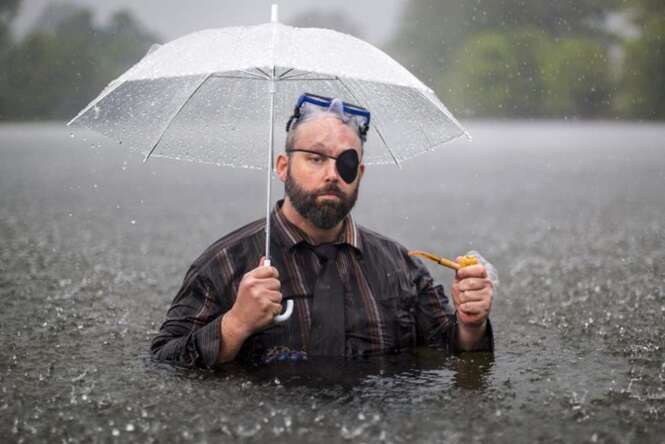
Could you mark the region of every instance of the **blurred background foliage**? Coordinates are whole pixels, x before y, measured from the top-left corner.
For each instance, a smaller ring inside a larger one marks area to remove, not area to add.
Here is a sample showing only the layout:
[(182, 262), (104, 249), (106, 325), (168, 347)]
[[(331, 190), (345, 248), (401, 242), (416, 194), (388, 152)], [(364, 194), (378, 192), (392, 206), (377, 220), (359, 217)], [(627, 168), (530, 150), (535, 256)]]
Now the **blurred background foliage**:
[[(463, 116), (515, 118), (602, 118), (665, 119), (665, 1), (660, 0), (447, 0), (411, 0), (405, 2), (396, 32), (382, 47), (436, 91), (453, 112)], [(94, 23), (91, 12), (80, 7), (60, 3), (47, 7), (31, 32), (19, 41), (14, 40), (9, 30), (21, 0), (1, 0), (0, 5), (0, 120), (70, 119), (110, 81), (140, 59), (159, 38), (148, 31), (127, 12), (119, 11), (103, 27)], [(328, 27), (363, 38), (361, 28), (343, 14), (313, 10), (290, 19), (289, 25)]]

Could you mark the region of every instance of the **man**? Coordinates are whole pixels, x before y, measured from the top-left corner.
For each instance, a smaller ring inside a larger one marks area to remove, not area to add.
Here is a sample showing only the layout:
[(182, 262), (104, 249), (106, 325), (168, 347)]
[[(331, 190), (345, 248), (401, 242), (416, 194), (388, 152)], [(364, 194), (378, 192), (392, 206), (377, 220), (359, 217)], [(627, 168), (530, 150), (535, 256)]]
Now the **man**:
[[(364, 356), (398, 352), (421, 345), (436, 346), (451, 350), (493, 350), (492, 333), (488, 318), (494, 289), (482, 264), (461, 268), (455, 276), (452, 291), (456, 312), (451, 308), (442, 286), (436, 285), (420, 260), (408, 256), (406, 249), (393, 241), (355, 224), (350, 213), (356, 201), (365, 166), (361, 160), (370, 118), (368, 110), (334, 99), (306, 94), (301, 97), (287, 126), (286, 151), (276, 159), (276, 174), (285, 185), (285, 198), (277, 204), (271, 215), (271, 266), (263, 266), (265, 219), (255, 221), (215, 242), (191, 266), (158, 334), (152, 342), (152, 353), (156, 359), (189, 366), (210, 367), (237, 359), (253, 362), (267, 362), (286, 359), (305, 359), (310, 356)], [(286, 298), (294, 301), (293, 315), (284, 323), (273, 322)]]

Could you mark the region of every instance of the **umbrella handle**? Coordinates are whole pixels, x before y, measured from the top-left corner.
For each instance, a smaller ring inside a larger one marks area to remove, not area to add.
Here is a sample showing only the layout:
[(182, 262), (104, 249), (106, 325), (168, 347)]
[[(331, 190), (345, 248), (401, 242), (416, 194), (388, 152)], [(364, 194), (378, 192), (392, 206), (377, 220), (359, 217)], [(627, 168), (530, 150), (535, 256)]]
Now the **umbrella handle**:
[(290, 299), (286, 301), (286, 309), (284, 313), (279, 315), (274, 318), (274, 323), (279, 323), (287, 321), (291, 316), (293, 311), (294, 303), (292, 299)]
[[(273, 321), (275, 323), (279, 323), (287, 321), (291, 316), (293, 312), (294, 304), (293, 299), (286, 300), (286, 308), (285, 312), (275, 317)], [(268, 267), (272, 265), (269, 259), (265, 259), (263, 265)]]

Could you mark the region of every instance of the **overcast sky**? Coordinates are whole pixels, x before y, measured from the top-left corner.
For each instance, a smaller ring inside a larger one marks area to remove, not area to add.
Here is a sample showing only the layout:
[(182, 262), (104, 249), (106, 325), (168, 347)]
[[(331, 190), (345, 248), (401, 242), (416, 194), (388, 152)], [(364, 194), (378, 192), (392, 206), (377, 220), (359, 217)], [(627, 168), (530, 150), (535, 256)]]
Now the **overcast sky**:
[(22, 0), (20, 11), (15, 23), (15, 30), (18, 36), (24, 35), (47, 5), (53, 3), (70, 3), (84, 6), (95, 11), (95, 20), (103, 21), (117, 9), (127, 9), (150, 30), (155, 32), (166, 41), (200, 29), (237, 25), (248, 25), (266, 22), (270, 20), (270, 4), (278, 3), (281, 21), (285, 21), (304, 12), (313, 10), (342, 12), (361, 29), (365, 39), (375, 44), (381, 44), (394, 29), (398, 16), (407, 0), (227, 0), (91, 0)]

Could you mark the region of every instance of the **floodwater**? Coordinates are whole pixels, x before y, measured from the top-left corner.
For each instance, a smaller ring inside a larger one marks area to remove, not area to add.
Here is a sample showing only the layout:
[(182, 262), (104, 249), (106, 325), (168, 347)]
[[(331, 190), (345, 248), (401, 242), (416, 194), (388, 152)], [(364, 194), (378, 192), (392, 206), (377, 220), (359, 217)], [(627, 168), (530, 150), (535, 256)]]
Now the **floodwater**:
[[(254, 369), (231, 365), (218, 372), (178, 369), (150, 362), (148, 348), (191, 261), (210, 243), (236, 227), (263, 215), (264, 173), (157, 159), (142, 165), (141, 157), (112, 142), (80, 133), (73, 139), (61, 124), (7, 124), (0, 126), (0, 430), (3, 442), (224, 442), (228, 441), (321, 442), (665, 442), (665, 124), (482, 121), (468, 123), (474, 142), (459, 141), (405, 163), (402, 170), (392, 167), (369, 167), (355, 214), (357, 221), (413, 247), (453, 257), (475, 248), (496, 265), (501, 282), (492, 313), (496, 337), (496, 353), (449, 356), (425, 348), (410, 354), (356, 362), (301, 362)], [(452, 273), (433, 265), (432, 272), (449, 289)]]

